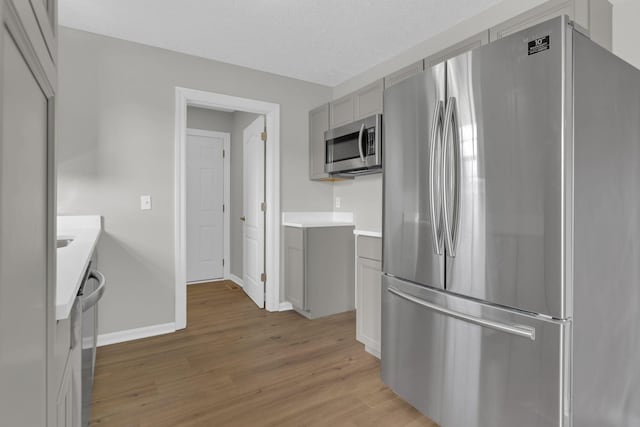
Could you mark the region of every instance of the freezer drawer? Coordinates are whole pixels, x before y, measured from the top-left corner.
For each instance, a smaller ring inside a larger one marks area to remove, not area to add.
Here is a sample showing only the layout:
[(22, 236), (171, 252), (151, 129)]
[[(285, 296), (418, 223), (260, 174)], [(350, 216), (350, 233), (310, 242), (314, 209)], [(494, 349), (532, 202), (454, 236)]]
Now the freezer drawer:
[(544, 427), (569, 425), (569, 388), (568, 358), (570, 323), (546, 320), (473, 301), (383, 275), (382, 298), (382, 379), (398, 394), (426, 415), (444, 427)]

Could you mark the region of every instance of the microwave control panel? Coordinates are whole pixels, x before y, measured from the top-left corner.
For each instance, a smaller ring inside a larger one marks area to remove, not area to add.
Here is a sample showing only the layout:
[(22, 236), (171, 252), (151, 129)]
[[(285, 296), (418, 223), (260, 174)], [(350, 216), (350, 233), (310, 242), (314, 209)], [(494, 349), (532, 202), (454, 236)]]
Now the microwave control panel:
[(375, 128), (367, 128), (366, 131), (365, 154), (367, 156), (375, 155)]

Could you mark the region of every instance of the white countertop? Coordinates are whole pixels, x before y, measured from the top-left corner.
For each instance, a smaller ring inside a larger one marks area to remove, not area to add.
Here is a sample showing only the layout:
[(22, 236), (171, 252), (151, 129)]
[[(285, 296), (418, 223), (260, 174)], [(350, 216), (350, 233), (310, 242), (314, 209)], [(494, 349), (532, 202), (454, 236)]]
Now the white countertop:
[(357, 236), (362, 235), (360, 236), (364, 236), (382, 238), (382, 232), (366, 230), (359, 229), (355, 229), (353, 233)]
[(355, 226), (353, 219), (353, 213), (349, 212), (284, 212), (282, 215), (282, 225), (291, 227), (302, 228), (327, 227), (346, 226)]
[(67, 246), (57, 249), (56, 311), (56, 320), (65, 319), (69, 317), (74, 301), (80, 287), (86, 269), (96, 247), (102, 228), (100, 216), (57, 216), (57, 230), (58, 238), (71, 238), (75, 239)]

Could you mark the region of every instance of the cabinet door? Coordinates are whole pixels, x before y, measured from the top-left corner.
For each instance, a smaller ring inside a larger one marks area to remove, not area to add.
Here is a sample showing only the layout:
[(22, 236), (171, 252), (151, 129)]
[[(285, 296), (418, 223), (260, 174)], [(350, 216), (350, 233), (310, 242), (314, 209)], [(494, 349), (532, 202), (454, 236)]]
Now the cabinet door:
[[(576, 17), (574, 5), (574, 1), (570, 0), (551, 0), (541, 5), (500, 24), (490, 29), (490, 40), (494, 41), (537, 24), (558, 16), (567, 15), (572, 19)], [(586, 29), (588, 26), (588, 17), (586, 20), (582, 19), (578, 23)], [(579, 13), (580, 17), (588, 16), (588, 13)], [(582, 8), (578, 8), (582, 11)]]
[(420, 59), (420, 61), (405, 67), (389, 75), (384, 78), (384, 87), (385, 89), (394, 85), (395, 84), (421, 72), (424, 70), (424, 61)]
[(430, 56), (425, 59), (425, 68), (429, 68), (435, 65), (457, 56), (461, 54), (486, 44), (489, 42), (489, 31), (483, 31), (479, 33)]
[(330, 103), (330, 128), (335, 128), (354, 121), (354, 96), (351, 94)]
[(2, 100), (0, 150), (0, 318), (0, 416), (2, 426), (42, 426), (54, 421), (55, 397), (47, 407), (47, 394), (55, 396), (52, 381), (46, 377), (53, 374), (47, 367), (48, 357), (52, 358), (55, 329), (55, 212), (53, 151), (53, 75), (54, 67), (48, 54), (40, 55), (45, 43), (30, 5), (25, 1), (3, 0), (0, 15), (3, 25), (0, 31), (0, 95)]
[(382, 114), (383, 110), (383, 102), (384, 80), (381, 79), (369, 85), (364, 87), (356, 92), (354, 100), (355, 104), (355, 120), (359, 120), (375, 114)]
[(310, 160), (309, 167), (309, 178), (313, 180), (329, 178), (329, 175), (324, 171), (325, 161), (325, 146), (324, 133), (329, 127), (329, 105), (326, 104), (309, 112), (309, 156)]
[(62, 378), (56, 401), (56, 427), (74, 427), (74, 402), (72, 378), (72, 371), (71, 366), (72, 358), (69, 356)]
[(285, 298), (296, 308), (302, 310), (307, 310), (305, 287), (306, 289), (305, 258), (305, 234), (303, 228), (285, 227)]
[(358, 308), (357, 319), (358, 339), (365, 344), (367, 350), (378, 357), (380, 357), (381, 318), (381, 261), (358, 257), (357, 262), (358, 292)]

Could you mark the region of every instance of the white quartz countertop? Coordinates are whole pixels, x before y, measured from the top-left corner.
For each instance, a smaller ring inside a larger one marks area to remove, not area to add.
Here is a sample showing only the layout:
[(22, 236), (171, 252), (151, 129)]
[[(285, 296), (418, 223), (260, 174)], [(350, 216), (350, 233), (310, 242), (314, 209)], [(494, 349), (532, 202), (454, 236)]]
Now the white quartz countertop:
[(367, 230), (359, 229), (355, 229), (353, 233), (357, 236), (364, 236), (382, 238), (382, 232), (376, 231)]
[(346, 226), (355, 226), (353, 219), (353, 213), (349, 212), (284, 212), (282, 215), (282, 225), (291, 227), (302, 228), (327, 227)]
[(57, 249), (56, 311), (56, 320), (67, 319), (70, 314), (74, 301), (79, 289), (87, 267), (92, 256), (101, 233), (102, 228), (100, 216), (57, 216), (57, 230), (58, 238), (74, 238), (68, 246)]

